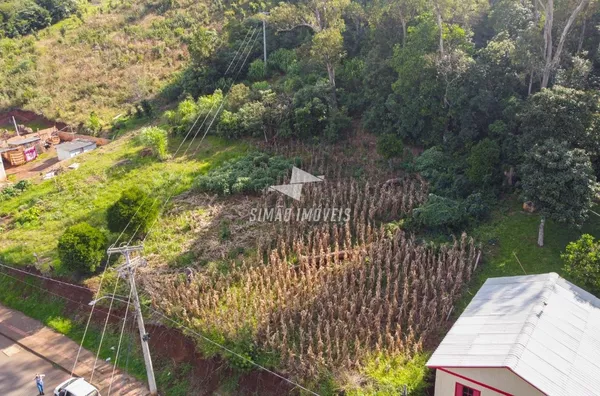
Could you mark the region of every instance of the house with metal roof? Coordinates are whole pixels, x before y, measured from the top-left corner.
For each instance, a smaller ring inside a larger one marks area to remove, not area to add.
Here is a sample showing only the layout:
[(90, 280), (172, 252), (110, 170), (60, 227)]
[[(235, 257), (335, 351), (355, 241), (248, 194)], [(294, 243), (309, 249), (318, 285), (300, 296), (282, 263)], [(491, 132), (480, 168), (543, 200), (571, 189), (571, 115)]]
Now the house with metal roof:
[(436, 370), (435, 396), (529, 396), (540, 395), (561, 396), (600, 395), (600, 299), (560, 277), (555, 273), (539, 275), (493, 278), (486, 281), (428, 361), (427, 366)]
[(69, 142), (63, 143), (56, 146), (57, 155), (59, 160), (62, 161), (68, 159), (85, 152), (93, 150), (96, 148), (96, 143), (92, 141), (80, 139), (76, 139)]

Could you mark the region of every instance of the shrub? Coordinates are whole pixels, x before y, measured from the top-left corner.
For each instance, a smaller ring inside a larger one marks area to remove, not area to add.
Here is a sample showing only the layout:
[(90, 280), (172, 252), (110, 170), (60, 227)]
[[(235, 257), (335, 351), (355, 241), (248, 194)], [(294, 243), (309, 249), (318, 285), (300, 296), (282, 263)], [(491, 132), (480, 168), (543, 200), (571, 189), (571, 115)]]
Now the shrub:
[(280, 156), (271, 157), (262, 153), (252, 153), (240, 158), (233, 160), (227, 162), (220, 167), (213, 169), (206, 175), (202, 175), (196, 180), (195, 187), (198, 191), (217, 193), (223, 195), (228, 195), (236, 193), (255, 193), (271, 185), (277, 184), (289, 171), (293, 165), (292, 161)]
[(237, 84), (232, 86), (227, 96), (227, 108), (231, 111), (236, 111), (240, 109), (248, 100), (250, 96), (251, 92), (249, 87), (244, 84)]
[(490, 212), (490, 209), (488, 204), (484, 199), (481, 193), (476, 193), (470, 195), (464, 200), (463, 205), (466, 214), (470, 219), (478, 221), (482, 220), (488, 216)]
[(100, 119), (96, 113), (92, 111), (86, 123), (86, 126), (93, 136), (97, 135), (102, 129), (102, 124)]
[(338, 109), (338, 110), (331, 112), (329, 116), (327, 125), (325, 129), (324, 136), (326, 140), (330, 142), (334, 142), (340, 139), (351, 127), (351, 119), (346, 114), (344, 110)]
[(297, 61), (295, 50), (282, 49), (275, 50), (268, 58), (268, 67), (274, 70), (279, 71), (283, 73), (287, 73), (290, 66)]
[(34, 206), (28, 209), (21, 213), (15, 218), (15, 222), (21, 225), (24, 225), (30, 223), (36, 222), (41, 214), (39, 208), (38, 208)]
[(148, 117), (152, 117), (154, 114), (154, 109), (152, 104), (149, 100), (145, 99), (140, 102), (140, 106), (142, 111), (143, 116)]
[(266, 76), (266, 68), (263, 60), (259, 59), (257, 59), (250, 64), (248, 72), (248, 78), (253, 81), (258, 81), (263, 80)]
[(122, 193), (121, 197), (111, 206), (107, 209), (107, 219), (108, 227), (111, 232), (123, 232), (127, 235), (141, 234), (145, 233), (158, 216), (158, 207), (155, 200), (138, 187), (132, 187)]
[(22, 192), (29, 188), (31, 186), (31, 182), (28, 180), (21, 180), (15, 184), (14, 187), (16, 189)]
[(263, 116), (265, 112), (265, 106), (260, 102), (251, 102), (246, 104), (237, 112), (241, 130), (244, 135), (257, 137), (263, 134)]
[(217, 88), (212, 95), (206, 95), (199, 98), (196, 103), (190, 96), (180, 103), (175, 111), (169, 111), (165, 114), (169, 123), (173, 128), (174, 133), (181, 134), (187, 133), (192, 125), (196, 118), (203, 119), (207, 117), (209, 113), (214, 114), (215, 110), (219, 107), (223, 99), (223, 92)]
[(404, 150), (404, 145), (402, 141), (398, 136), (391, 134), (384, 134), (379, 137), (377, 143), (377, 149), (378, 153), (382, 155), (386, 159), (399, 158), (403, 156)]
[(159, 127), (151, 127), (142, 129), (140, 136), (140, 142), (145, 146), (151, 149), (153, 154), (158, 158), (162, 160), (166, 159), (168, 156), (167, 151), (168, 141), (167, 132)]
[(58, 252), (60, 260), (69, 270), (84, 273), (93, 273), (96, 269), (104, 255), (104, 250), (106, 246), (106, 238), (102, 231), (84, 222), (73, 226), (69, 227), (59, 239), (58, 244)]
[(566, 250), (561, 256), (565, 263), (564, 270), (575, 282), (590, 292), (595, 294), (600, 293), (600, 240), (596, 240), (593, 236), (584, 233), (579, 240), (572, 242), (567, 245)]
[(319, 83), (314, 86), (307, 86), (301, 89), (294, 95), (293, 102), (293, 112), (294, 128), (296, 136), (301, 137), (315, 136), (322, 135), (328, 125), (328, 120), (332, 106), (331, 105), (331, 87), (326, 83)]
[(269, 82), (265, 81), (257, 81), (259, 82), (254, 82), (251, 87), (253, 91), (258, 92), (262, 91), (266, 91), (270, 89), (270, 85)]
[(226, 110), (223, 110), (220, 117), (219, 122), (217, 126), (217, 133), (222, 136), (230, 139), (237, 138), (241, 136), (242, 132), (240, 125), (240, 121), (237, 113)]
[(459, 202), (445, 197), (438, 196), (434, 194), (430, 194), (426, 203), (422, 206), (413, 210), (413, 220), (419, 225), (432, 229), (447, 229), (459, 227), (464, 221), (465, 217), (465, 213)]
[(500, 148), (497, 142), (486, 138), (478, 143), (473, 147), (467, 160), (468, 165), (467, 174), (468, 177), (471, 182), (480, 185), (488, 185), (493, 184), (501, 178), (500, 167)]
[(196, 102), (190, 97), (189, 97), (179, 103), (176, 110), (166, 112), (166, 116), (169, 123), (174, 129), (175, 133), (181, 133), (189, 127), (193, 122), (197, 114), (198, 110)]
[(19, 195), (31, 186), (31, 182), (27, 180), (21, 180), (12, 186), (8, 186), (1, 190), (0, 191), (0, 202), (7, 200), (11, 198)]

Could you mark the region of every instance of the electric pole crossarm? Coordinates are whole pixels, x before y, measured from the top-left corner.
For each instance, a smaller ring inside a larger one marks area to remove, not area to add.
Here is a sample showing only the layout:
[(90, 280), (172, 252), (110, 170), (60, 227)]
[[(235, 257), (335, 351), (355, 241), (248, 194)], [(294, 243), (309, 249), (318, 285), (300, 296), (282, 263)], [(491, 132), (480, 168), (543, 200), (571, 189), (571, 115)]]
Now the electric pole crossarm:
[(116, 253), (120, 253), (125, 255), (131, 252), (144, 250), (142, 245), (137, 245), (139, 246), (130, 246), (112, 247), (108, 249), (107, 248), (107, 253), (110, 254)]

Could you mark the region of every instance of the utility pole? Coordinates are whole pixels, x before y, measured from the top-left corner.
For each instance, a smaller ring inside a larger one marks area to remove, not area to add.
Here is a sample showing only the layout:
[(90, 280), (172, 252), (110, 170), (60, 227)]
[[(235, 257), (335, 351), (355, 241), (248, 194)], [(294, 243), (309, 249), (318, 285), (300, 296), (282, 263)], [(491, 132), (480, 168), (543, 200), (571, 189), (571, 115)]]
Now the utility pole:
[[(263, 28), (263, 46), (264, 60), (265, 68), (267, 65), (267, 51), (266, 32), (266, 18), (262, 18)], [(266, 16), (270, 14), (267, 12), (262, 12), (262, 14)]]
[(17, 136), (20, 136), (18, 127), (14, 116), (12, 116), (13, 123), (15, 128), (16, 134), (17, 132)]
[(125, 257), (126, 263), (116, 269), (123, 278), (128, 278), (131, 289), (131, 293), (134, 299), (133, 303), (135, 308), (140, 336), (142, 349), (147, 372), (149, 389), (152, 396), (157, 395), (157, 388), (148, 342), (149, 336), (146, 332), (136, 285), (135, 280), (135, 269), (141, 265), (145, 265), (145, 261), (140, 257), (130, 259), (130, 253), (143, 250), (143, 246), (132, 246), (112, 247), (107, 250), (108, 254), (115, 253), (122, 253)]

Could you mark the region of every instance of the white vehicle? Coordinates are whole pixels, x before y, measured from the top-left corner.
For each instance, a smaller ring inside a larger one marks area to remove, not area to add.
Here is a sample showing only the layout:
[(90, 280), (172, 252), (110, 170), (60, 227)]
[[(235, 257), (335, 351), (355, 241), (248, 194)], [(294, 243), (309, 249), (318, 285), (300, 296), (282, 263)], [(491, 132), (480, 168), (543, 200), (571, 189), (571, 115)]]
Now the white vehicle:
[(70, 378), (59, 385), (55, 388), (54, 392), (54, 396), (101, 396), (97, 388), (87, 382), (82, 378)]

